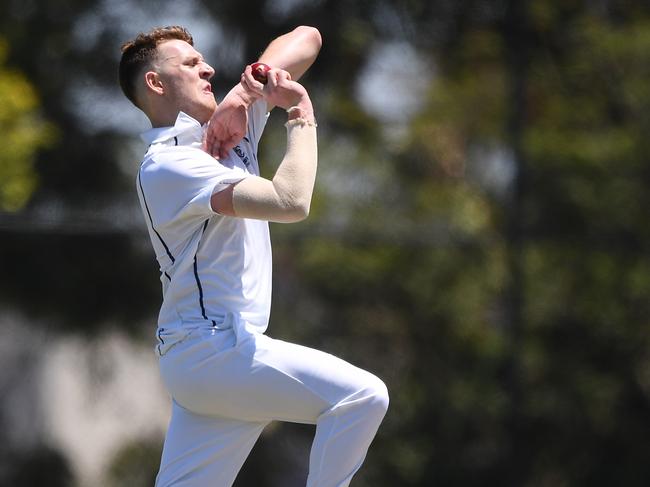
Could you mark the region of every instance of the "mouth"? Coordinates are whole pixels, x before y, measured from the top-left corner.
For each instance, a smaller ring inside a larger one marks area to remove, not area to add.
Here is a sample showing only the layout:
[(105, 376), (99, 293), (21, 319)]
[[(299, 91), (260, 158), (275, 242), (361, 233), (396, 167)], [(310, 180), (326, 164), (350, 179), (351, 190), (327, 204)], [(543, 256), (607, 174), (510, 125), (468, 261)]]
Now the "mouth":
[(212, 88), (210, 84), (206, 84), (208, 85), (204, 87), (203, 92), (207, 94), (212, 94)]

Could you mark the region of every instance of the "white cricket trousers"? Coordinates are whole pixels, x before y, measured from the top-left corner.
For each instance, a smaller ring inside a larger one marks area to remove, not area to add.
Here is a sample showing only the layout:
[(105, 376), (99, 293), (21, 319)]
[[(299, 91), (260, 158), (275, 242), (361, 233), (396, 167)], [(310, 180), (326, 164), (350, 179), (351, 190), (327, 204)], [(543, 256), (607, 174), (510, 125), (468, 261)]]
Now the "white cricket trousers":
[(274, 339), (248, 329), (242, 321), (231, 318), (231, 328), (220, 330), (208, 327), (175, 330), (170, 333), (160, 329), (160, 368), (163, 380), (173, 398), (172, 415), (165, 441), (156, 487), (230, 487), (266, 424), (274, 420), (317, 425), (310, 454), (307, 487), (346, 487), (362, 464), (369, 446), (387, 410), (388, 394), (385, 384), (372, 374), (324, 352)]

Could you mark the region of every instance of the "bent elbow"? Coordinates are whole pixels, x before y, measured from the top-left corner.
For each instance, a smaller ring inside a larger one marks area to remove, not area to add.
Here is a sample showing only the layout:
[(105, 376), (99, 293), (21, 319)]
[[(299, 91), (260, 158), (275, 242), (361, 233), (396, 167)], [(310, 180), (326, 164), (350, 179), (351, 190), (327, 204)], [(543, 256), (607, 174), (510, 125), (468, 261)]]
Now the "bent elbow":
[(290, 211), (289, 214), (292, 223), (296, 223), (305, 220), (309, 216), (310, 210), (310, 206), (309, 202), (300, 202), (293, 206)]
[(285, 204), (282, 213), (282, 222), (287, 223), (296, 223), (305, 220), (309, 216), (310, 210), (310, 200), (306, 198), (304, 199), (293, 200)]
[(317, 52), (321, 50), (322, 44), (322, 37), (320, 31), (316, 27), (304, 25), (300, 25), (295, 30), (300, 32), (304, 37), (304, 38), (310, 42)]
[(316, 45), (319, 51), (322, 47), (323, 42), (321, 33), (320, 32), (317, 28), (313, 27), (311, 27), (311, 35), (313, 39), (313, 41)]
[(310, 206), (308, 202), (307, 204), (303, 205), (300, 207), (298, 212), (297, 213), (299, 219), (296, 221), (302, 221), (308, 218), (310, 211)]

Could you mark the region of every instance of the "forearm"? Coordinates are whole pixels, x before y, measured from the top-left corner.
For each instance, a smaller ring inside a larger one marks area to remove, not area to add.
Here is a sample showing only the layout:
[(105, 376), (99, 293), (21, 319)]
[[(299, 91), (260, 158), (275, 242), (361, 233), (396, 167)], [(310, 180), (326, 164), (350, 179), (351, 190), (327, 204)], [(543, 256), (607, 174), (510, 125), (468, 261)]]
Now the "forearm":
[(313, 63), (318, 55), (322, 45), (322, 39), (320, 33), (317, 28), (306, 26), (299, 26), (292, 31), (273, 40), (268, 46), (258, 60), (273, 67), (284, 69), (289, 72), (293, 80), (297, 81), (307, 70)]
[(287, 149), (284, 157), (271, 181), (258, 177), (248, 177), (234, 186), (232, 191), (232, 203), (234, 216), (287, 223), (303, 220), (308, 217), (317, 168), (317, 140), (315, 123), (306, 123), (302, 120), (291, 120), (287, 124)]
[(250, 107), (254, 102), (262, 97), (262, 96), (248, 90), (240, 83), (238, 83), (224, 96), (223, 100), (217, 107), (217, 111), (225, 108), (226, 102), (244, 108)]

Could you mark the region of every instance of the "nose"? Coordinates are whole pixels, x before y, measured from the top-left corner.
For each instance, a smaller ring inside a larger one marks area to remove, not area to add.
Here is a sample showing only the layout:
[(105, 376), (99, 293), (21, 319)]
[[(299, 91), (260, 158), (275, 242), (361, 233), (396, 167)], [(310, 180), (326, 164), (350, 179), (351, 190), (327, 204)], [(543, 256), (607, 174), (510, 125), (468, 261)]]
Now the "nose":
[(215, 72), (214, 68), (211, 67), (208, 63), (204, 62), (202, 64), (201, 73), (201, 77), (207, 80), (211, 79), (214, 76)]

